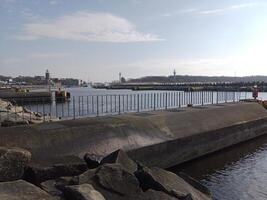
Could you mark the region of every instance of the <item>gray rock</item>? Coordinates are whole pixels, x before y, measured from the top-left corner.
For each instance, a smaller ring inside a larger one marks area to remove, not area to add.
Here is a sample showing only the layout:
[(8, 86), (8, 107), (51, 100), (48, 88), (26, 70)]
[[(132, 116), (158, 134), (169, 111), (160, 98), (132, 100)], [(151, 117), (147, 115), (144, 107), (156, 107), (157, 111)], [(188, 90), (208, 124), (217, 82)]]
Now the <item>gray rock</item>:
[(101, 156), (93, 154), (86, 153), (84, 156), (84, 159), (88, 166), (88, 168), (92, 169), (97, 167), (99, 166), (101, 161), (103, 157), (104, 156)]
[(181, 178), (175, 174), (171, 172), (158, 168), (154, 167), (150, 169), (146, 167), (142, 167), (144, 168), (135, 173), (137, 174), (136, 175), (139, 180), (141, 186), (144, 190), (151, 189), (164, 192), (169, 195), (170, 195), (179, 199), (205, 200), (210, 200), (211, 198), (193, 187)]
[(64, 190), (66, 186), (73, 185), (72, 178), (74, 177), (61, 177), (57, 179), (48, 180), (44, 182), (43, 181), (40, 185), (41, 188), (52, 196), (56, 197), (58, 199), (64, 199), (64, 195), (62, 191), (63, 190)]
[(128, 172), (133, 173), (137, 170), (137, 164), (131, 159), (128, 156), (125, 152), (121, 150), (118, 150), (114, 152), (105, 157), (101, 160), (101, 164), (108, 163), (117, 163), (124, 167)]
[(85, 172), (77, 176), (73, 177), (73, 182), (76, 184), (78, 184), (91, 183), (93, 178), (94, 178), (95, 174), (97, 170), (98, 169), (90, 169)]
[(25, 172), (24, 179), (35, 184), (38, 184), (47, 180), (54, 179), (64, 176), (73, 176), (78, 175), (84, 172), (88, 169), (86, 164), (84, 160), (76, 156), (67, 156), (63, 157), (58, 157), (51, 160), (47, 163), (43, 163), (33, 162), (29, 164), (26, 171)]
[(80, 175), (73, 178), (76, 182), (76, 184), (82, 184), (86, 183), (90, 184), (106, 198), (104, 199), (113, 200), (123, 200), (127, 199), (132, 200), (143, 199), (141, 198), (142, 191), (140, 187), (139, 188), (139, 183), (136, 177), (119, 164), (104, 164), (95, 169), (89, 170)]
[(21, 179), (24, 173), (25, 166), (27, 165), (31, 158), (31, 153), (25, 149), (17, 148), (0, 147), (0, 182), (8, 181), (12, 181), (16, 180)]
[(52, 179), (54, 180), (49, 180), (41, 183), (40, 185), (41, 189), (42, 189), (48, 193), (52, 196), (63, 197), (63, 192), (61, 190), (57, 189), (56, 184), (57, 186), (57, 180), (56, 180)]
[(178, 199), (165, 193), (160, 191), (157, 191), (149, 189), (149, 190), (144, 193), (143, 194), (141, 198), (139, 199), (148, 200), (176, 200)]
[(67, 200), (105, 200), (105, 199), (102, 194), (98, 192), (98, 191), (94, 189), (92, 185), (88, 184), (81, 184), (83, 185), (68, 186), (64, 189), (64, 193)]
[(127, 171), (119, 164), (106, 164), (104, 165), (99, 167), (97, 171), (96, 172), (95, 177), (99, 184), (104, 188), (115, 193), (126, 196), (129, 195), (137, 194), (141, 192), (141, 188), (139, 187), (139, 183), (136, 177), (132, 174)]
[(17, 180), (17, 181), (8, 182), (4, 182), (0, 183), (0, 199), (3, 200), (54, 200), (54, 198), (44, 191), (37, 187), (25, 181), (21, 180)]

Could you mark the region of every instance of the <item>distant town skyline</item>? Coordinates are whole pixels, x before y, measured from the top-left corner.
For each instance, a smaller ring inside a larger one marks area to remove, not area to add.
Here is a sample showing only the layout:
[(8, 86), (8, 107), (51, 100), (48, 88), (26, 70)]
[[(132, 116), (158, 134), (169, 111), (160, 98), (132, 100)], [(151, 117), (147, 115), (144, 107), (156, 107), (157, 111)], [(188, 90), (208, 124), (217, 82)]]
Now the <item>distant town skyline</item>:
[(177, 75), (239, 76), (260, 75), (267, 75), (267, 61), (265, 54), (267, 50), (267, 2), (263, 0), (227, 0), (223, 1), (215, 0), (130, 0), (90, 0), (86, 1), (50, 0), (45, 1), (39, 0), (0, 0), (0, 74), (12, 76), (25, 75), (43, 75), (47, 68), (50, 72), (52, 77), (68, 77), (94, 81), (107, 81), (118, 80), (119, 72), (126, 78), (135, 78), (147, 76), (162, 76), (173, 75), (174, 69)]

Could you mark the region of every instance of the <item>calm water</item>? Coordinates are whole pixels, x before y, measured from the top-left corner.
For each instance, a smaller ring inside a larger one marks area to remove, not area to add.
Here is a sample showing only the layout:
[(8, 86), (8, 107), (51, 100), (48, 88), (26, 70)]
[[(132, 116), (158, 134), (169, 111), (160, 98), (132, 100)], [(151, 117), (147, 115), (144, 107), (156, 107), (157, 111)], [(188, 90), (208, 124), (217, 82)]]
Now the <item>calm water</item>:
[(267, 200), (267, 136), (263, 136), (235, 146), (192, 161), (170, 169), (174, 172), (182, 171), (188, 174), (198, 180), (205, 185), (211, 190), (214, 199), (219, 200)]
[[(111, 95), (128, 94), (145, 93), (165, 93), (169, 91), (158, 91), (160, 90), (152, 91), (141, 91), (123, 90), (112, 90), (100, 89), (96, 89), (84, 87), (85, 88), (67, 88), (66, 90), (70, 92), (72, 96), (78, 97), (79, 96), (96, 95)], [(259, 99), (263, 100), (267, 100), (267, 93), (259, 93)], [(252, 98), (252, 93), (247, 93), (247, 98)]]

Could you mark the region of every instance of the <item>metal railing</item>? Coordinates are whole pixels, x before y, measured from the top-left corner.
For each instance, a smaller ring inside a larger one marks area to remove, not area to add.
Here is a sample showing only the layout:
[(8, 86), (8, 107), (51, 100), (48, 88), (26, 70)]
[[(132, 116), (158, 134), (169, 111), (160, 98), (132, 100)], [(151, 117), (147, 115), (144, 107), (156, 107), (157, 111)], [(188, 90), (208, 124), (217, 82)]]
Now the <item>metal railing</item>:
[(120, 94), (78, 96), (72, 96), (70, 101), (57, 103), (54, 99), (51, 104), (40, 98), (29, 99), (24, 104), (21, 100), (19, 105), (15, 103), (11, 106), (6, 100), (7, 108), (10, 107), (12, 109), (0, 110), (0, 121), (4, 119), (20, 120), (22, 121), (26, 120), (31, 121), (50, 121), (54, 119), (73, 119), (85, 117), (94, 117), (119, 114), (130, 112), (136, 112), (151, 111), (169, 109), (187, 107), (188, 105), (197, 106), (202, 106), (212, 104), (217, 104), (231, 102), (237, 102), (241, 100), (246, 99), (252, 95), (248, 92), (227, 92), (207, 91), (185, 92), (176, 91), (174, 92), (154, 92), (142, 93)]

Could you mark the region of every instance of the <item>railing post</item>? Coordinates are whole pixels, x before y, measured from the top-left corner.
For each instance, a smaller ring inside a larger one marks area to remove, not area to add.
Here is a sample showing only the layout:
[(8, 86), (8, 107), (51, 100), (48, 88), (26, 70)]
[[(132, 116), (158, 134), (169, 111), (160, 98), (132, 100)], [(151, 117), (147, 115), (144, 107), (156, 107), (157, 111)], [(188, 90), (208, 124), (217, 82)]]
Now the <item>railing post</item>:
[(220, 103), (219, 102), (219, 94), (217, 90), (216, 94), (217, 92), (216, 97), (216, 104)]
[(225, 103), (227, 103), (227, 99), (228, 97), (227, 92), (225, 92)]
[(204, 99), (203, 90), (201, 93), (202, 105), (203, 107), (204, 103)]
[(43, 108), (43, 122), (45, 122), (45, 111), (44, 98), (42, 98)]
[(236, 95), (234, 90), (233, 95), (233, 102), (235, 102), (235, 97)]
[(104, 112), (104, 102), (103, 95), (101, 95), (101, 113), (103, 116)]
[(99, 116), (99, 96), (95, 96), (97, 97), (96, 101), (96, 105), (97, 117)]
[(212, 91), (211, 90), (212, 98), (212, 104), (214, 104), (214, 98), (213, 95), (214, 97), (214, 92)]
[(181, 108), (181, 92), (179, 92), (179, 108)]
[(168, 95), (167, 97), (168, 93), (166, 93), (165, 102), (165, 107), (166, 111), (168, 107)]
[(154, 105), (153, 104), (154, 108), (153, 108), (155, 112), (156, 108), (156, 93), (154, 93), (153, 97), (154, 95), (154, 99), (153, 103)]
[(139, 94), (137, 94), (137, 112), (141, 111), (140, 110), (139, 105), (140, 104), (139, 99)]
[[(84, 96), (82, 96), (82, 117), (84, 114)], [(63, 105), (63, 104), (62, 103), (62, 105)]]
[(87, 96), (86, 100), (87, 98), (87, 115), (89, 115), (89, 97)]
[(114, 100), (115, 108), (114, 109), (116, 114), (117, 110), (117, 95), (114, 95)]
[(73, 119), (75, 119), (75, 111), (76, 113), (75, 108), (75, 96), (73, 96)]
[(120, 94), (119, 97), (119, 110), (118, 111), (120, 116), (121, 110), (120, 103), (121, 105), (120, 98)]

